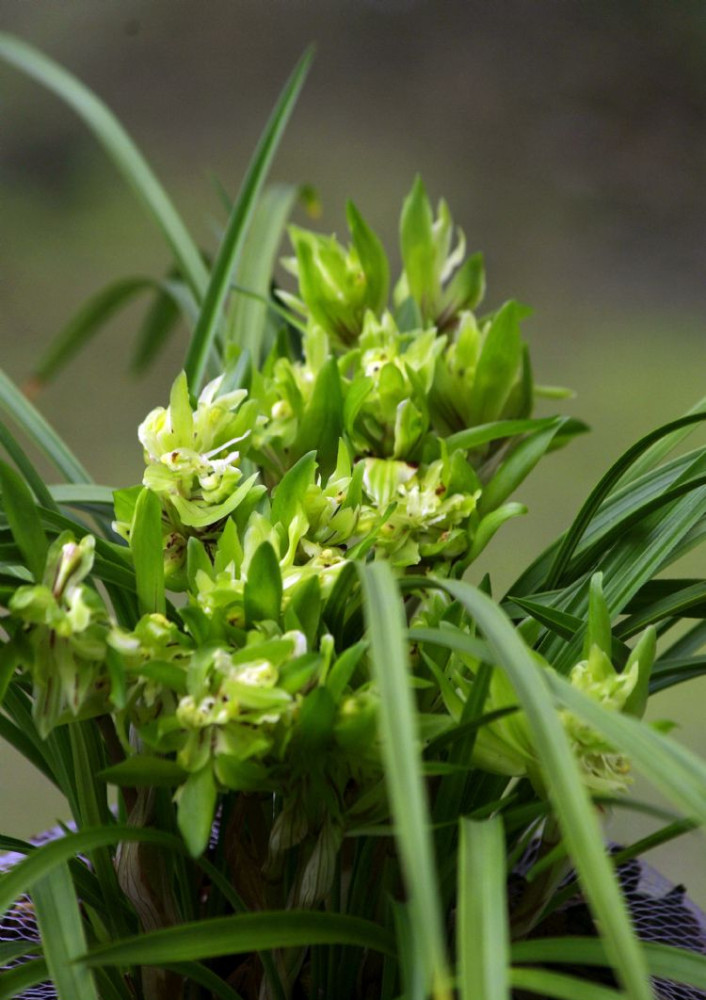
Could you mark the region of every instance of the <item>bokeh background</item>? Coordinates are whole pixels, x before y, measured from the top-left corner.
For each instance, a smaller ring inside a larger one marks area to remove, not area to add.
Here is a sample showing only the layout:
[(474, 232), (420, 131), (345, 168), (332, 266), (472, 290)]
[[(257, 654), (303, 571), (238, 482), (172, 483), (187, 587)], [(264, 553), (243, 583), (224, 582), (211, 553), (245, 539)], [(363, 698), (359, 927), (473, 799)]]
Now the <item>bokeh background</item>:
[[(116, 112), (150, 160), (203, 246), (213, 249), (223, 217), (214, 177), (233, 194), (280, 86), (306, 44), (317, 42), (316, 63), (276, 161), (274, 178), (314, 184), (323, 208), (319, 228), (342, 233), (344, 199), (352, 197), (395, 254), (399, 203), (419, 171), (433, 197), (446, 196), (473, 249), (486, 252), (491, 307), (512, 296), (535, 307), (526, 329), (540, 382), (573, 386), (577, 397), (564, 407), (589, 422), (594, 431), (546, 462), (518, 495), (530, 505), (529, 517), (504, 527), (488, 555), (497, 591), (566, 524), (597, 477), (638, 435), (675, 416), (706, 394), (704, 336), (706, 329), (706, 5), (701, 1), (592, 0), (590, 4), (560, 0), (141, 0), (0, 0), (0, 26), (45, 50), (92, 86)], [(0, 65), (0, 362), (19, 381), (86, 296), (117, 276), (164, 273), (169, 258), (163, 242), (83, 125), (55, 98), (12, 70)], [(170, 382), (183, 361), (184, 333), (148, 377), (137, 381), (127, 373), (127, 357), (141, 314), (135, 308), (124, 314), (37, 401), (101, 483), (126, 486), (142, 476), (135, 427), (149, 409), (165, 401)], [(3, 832), (24, 837), (66, 816), (63, 804), (3, 747), (0, 758), (0, 810)], [(706, 683), (655, 698), (652, 715), (679, 720), (682, 740), (705, 754)], [(647, 857), (706, 906), (704, 839), (693, 838)], [(610, 832), (620, 838), (648, 828), (616, 814)], [(689, 571), (703, 573), (702, 557), (695, 557)]]

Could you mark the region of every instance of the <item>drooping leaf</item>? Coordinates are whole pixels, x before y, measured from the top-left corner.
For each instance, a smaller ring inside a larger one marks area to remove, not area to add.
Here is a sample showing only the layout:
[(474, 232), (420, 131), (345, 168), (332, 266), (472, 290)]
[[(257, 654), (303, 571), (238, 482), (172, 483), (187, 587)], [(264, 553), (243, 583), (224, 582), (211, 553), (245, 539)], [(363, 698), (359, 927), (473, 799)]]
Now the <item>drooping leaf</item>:
[(47, 56), (25, 42), (6, 33), (0, 33), (0, 57), (42, 84), (61, 98), (85, 121), (163, 233), (185, 278), (199, 301), (204, 296), (207, 282), (207, 271), (199, 252), (171, 201), (142, 155), (115, 116), (102, 101), (74, 76)]

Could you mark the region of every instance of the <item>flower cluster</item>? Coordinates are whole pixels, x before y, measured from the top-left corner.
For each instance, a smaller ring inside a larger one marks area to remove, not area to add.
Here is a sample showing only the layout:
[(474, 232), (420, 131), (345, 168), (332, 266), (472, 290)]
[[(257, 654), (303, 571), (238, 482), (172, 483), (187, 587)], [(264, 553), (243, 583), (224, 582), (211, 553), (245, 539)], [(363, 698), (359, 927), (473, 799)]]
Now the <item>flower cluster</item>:
[[(194, 854), (204, 849), (220, 792), (276, 792), (282, 809), (272, 829), (268, 866), (276, 870), (286, 849), (306, 843), (310, 857), (297, 892), (306, 905), (325, 894), (333, 856), (347, 823), (378, 816), (384, 794), (376, 721), (377, 699), (361, 637), (360, 597), (353, 562), (363, 559), (386, 559), (398, 574), (461, 575), (505, 519), (524, 510), (506, 499), (538, 458), (520, 459), (525, 438), (538, 430), (531, 417), (535, 391), (519, 327), (524, 311), (512, 302), (483, 317), (474, 314), (486, 287), (481, 257), (465, 257), (465, 238), (455, 231), (445, 202), (435, 215), (419, 180), (403, 205), (401, 224), (402, 273), (389, 300), (389, 265), (381, 243), (354, 206), (347, 206), (351, 245), (292, 227), (295, 256), (286, 265), (298, 282), (297, 292), (279, 295), (302, 319), (283, 327), (260, 371), (236, 364), (206, 386), (194, 402), (184, 373), (175, 380), (167, 406), (154, 409), (138, 428), (146, 462), (142, 485), (115, 494), (115, 529), (130, 546), (136, 575), (143, 573), (137, 536), (148, 498), (155, 513), (153, 540), (160, 537), (166, 591), (186, 593), (178, 610), (165, 601), (113, 623), (97, 593), (83, 582), (92, 569), (92, 540), (62, 537), (53, 545), (43, 585), (20, 587), (10, 608), (26, 629), (37, 716), (45, 733), (62, 721), (110, 711), (128, 762), (138, 749), (148, 768), (166, 767), (176, 789), (179, 825)], [(531, 771), (532, 747), (519, 716), (510, 716), (482, 730), (475, 753), (481, 765), (520, 774)], [(595, 788), (608, 752), (585, 727), (567, 716), (566, 728)], [(586, 667), (576, 668), (576, 683), (611, 685), (592, 651)], [(460, 671), (458, 690), (436, 678), (453, 711), (468, 691)], [(602, 698), (618, 700), (630, 686), (633, 670)], [(499, 674), (490, 693), (493, 708), (508, 698)]]

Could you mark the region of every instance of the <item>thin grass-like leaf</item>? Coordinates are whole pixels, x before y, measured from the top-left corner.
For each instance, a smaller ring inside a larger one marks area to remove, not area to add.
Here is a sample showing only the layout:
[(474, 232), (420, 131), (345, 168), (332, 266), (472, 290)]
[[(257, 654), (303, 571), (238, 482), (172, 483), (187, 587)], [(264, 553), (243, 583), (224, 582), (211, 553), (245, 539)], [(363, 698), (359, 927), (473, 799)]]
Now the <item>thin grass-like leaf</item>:
[[(557, 436), (566, 434), (567, 427), (572, 425), (570, 418), (557, 417), (546, 427), (533, 433), (523, 440), (518, 445), (501, 464), (498, 470), (483, 490), (479, 506), (480, 514), (495, 510), (516, 488), (527, 476), (549, 449)], [(581, 429), (586, 430), (585, 425), (581, 425)]]
[(84, 965), (75, 962), (76, 958), (85, 953), (86, 941), (75, 891), (67, 865), (63, 863), (42, 877), (33, 887), (32, 896), (43, 947), (43, 952), (51, 978), (55, 985), (59, 1000), (99, 1000), (91, 970)]
[(114, 282), (93, 295), (83, 303), (78, 311), (55, 337), (34, 368), (31, 380), (39, 386), (52, 380), (91, 339), (96, 336), (117, 312), (128, 305), (139, 295), (153, 288), (156, 284), (152, 279), (137, 277), (129, 277)]
[(37, 849), (7, 872), (0, 881), (0, 914), (4, 914), (16, 899), (24, 893), (30, 891), (38, 881), (51, 872), (58, 866), (76, 856), (106, 846), (114, 845), (124, 841), (136, 841), (149, 843), (166, 850), (185, 851), (181, 840), (175, 836), (152, 829), (116, 825), (111, 827), (83, 830), (77, 833), (70, 833)]
[(554, 998), (558, 1000), (624, 1000), (624, 994), (618, 990), (571, 976), (546, 970), (513, 967), (508, 973), (513, 988), (535, 994), (543, 1000)]
[(47, 538), (44, 532), (34, 499), (28, 487), (19, 473), (6, 463), (0, 460), (0, 489), (2, 493), (2, 507), (7, 518), (14, 538), (30, 571), (37, 582), (42, 580), (48, 546)]
[(654, 444), (674, 433), (706, 419), (706, 414), (698, 413), (686, 416), (661, 427), (645, 436), (623, 454), (602, 478), (590, 494), (560, 545), (546, 579), (544, 589), (551, 589), (557, 585), (569, 561), (588, 525), (604, 500), (634, 463)]
[(28, 436), (69, 482), (90, 483), (92, 478), (67, 446), (36, 409), (7, 376), (0, 369), (0, 409), (9, 415), (13, 420)]
[(443, 588), (462, 603), (478, 624), (495, 653), (495, 660), (506, 673), (528, 718), (534, 742), (545, 773), (548, 792), (568, 850), (580, 877), (588, 901), (600, 924), (611, 959), (630, 997), (641, 1000), (649, 1000), (651, 996), (644, 957), (631, 927), (628, 912), (603, 844), (602, 832), (586, 789), (583, 784), (563, 727), (551, 703), (545, 675), (503, 613), (488, 597), (464, 582), (443, 581)]
[(81, 484), (66, 483), (49, 486), (50, 497), (58, 504), (68, 506), (83, 507), (104, 506), (112, 515), (114, 502), (114, 488), (91, 483)]
[(278, 250), (281, 242), (284, 230), (298, 195), (298, 188), (293, 185), (276, 184), (264, 190), (255, 209), (235, 275), (236, 285), (244, 288), (255, 294), (246, 295), (235, 291), (229, 313), (226, 341), (234, 343), (244, 350), (248, 350), (255, 366), (259, 367), (262, 358), (269, 311), (267, 301)]
[[(606, 948), (603, 940), (598, 938), (562, 937), (537, 939), (512, 943), (511, 954), (514, 962), (552, 964), (574, 964), (603, 966), (607, 964)], [(706, 991), (706, 956), (691, 951), (653, 942), (642, 942), (650, 974), (656, 977), (687, 984)]]
[(26, 455), (24, 450), (6, 426), (0, 421), (0, 444), (4, 447), (33, 492), (39, 504), (51, 508), (56, 506), (51, 494), (44, 481)]
[(82, 959), (82, 963), (90, 966), (113, 964), (159, 965), (182, 961), (197, 961), (220, 956), (291, 947), (302, 947), (325, 944), (340, 944), (358, 947), (389, 955), (395, 955), (394, 937), (388, 930), (370, 921), (331, 912), (288, 910), (249, 913), (188, 923), (95, 947)]
[(45, 55), (23, 41), (7, 33), (0, 33), (0, 57), (45, 86), (59, 96), (84, 120), (106, 151), (131, 188), (142, 202), (165, 236), (182, 273), (198, 300), (203, 299), (208, 279), (208, 272), (199, 252), (171, 201), (150, 167), (130, 137), (114, 115), (101, 100), (69, 72)]
[(184, 367), (187, 375), (190, 392), (198, 394), (221, 317), (221, 313), (256, 204), (257, 199), (309, 68), (313, 54), (309, 49), (299, 62), (283, 90), (259, 143), (247, 172), (240, 194), (233, 207), (227, 227), (213, 267), (196, 328), (190, 342)]
[[(183, 296), (175, 295), (175, 290), (178, 286), (176, 275), (172, 275), (159, 288), (143, 319), (137, 335), (137, 342), (130, 363), (131, 372), (138, 374), (145, 372), (165, 347), (183, 315), (188, 321), (191, 310), (183, 310)], [(185, 286), (184, 291), (189, 293)]]
[(49, 972), (46, 960), (42, 958), (37, 958), (0, 973), (0, 1000), (8, 1000), (24, 996), (32, 987), (45, 982), (49, 979)]
[(370, 646), (370, 654), (380, 693), (380, 722), (386, 779), (408, 893), (413, 934), (425, 964), (427, 984), (438, 998), (450, 996), (444, 943), (443, 920), (439, 903), (440, 895), (430, 834), (430, 821), (421, 769), (415, 705), (412, 693), (401, 600), (389, 564), (376, 562), (369, 566), (359, 566)]
[(508, 964), (509, 960), (509, 933), (507, 915), (505, 857), (505, 842), (502, 820), (498, 817), (480, 822), (461, 819), (458, 870), (458, 896), (456, 949), (459, 980), (458, 987), (461, 1000), (509, 1000)]

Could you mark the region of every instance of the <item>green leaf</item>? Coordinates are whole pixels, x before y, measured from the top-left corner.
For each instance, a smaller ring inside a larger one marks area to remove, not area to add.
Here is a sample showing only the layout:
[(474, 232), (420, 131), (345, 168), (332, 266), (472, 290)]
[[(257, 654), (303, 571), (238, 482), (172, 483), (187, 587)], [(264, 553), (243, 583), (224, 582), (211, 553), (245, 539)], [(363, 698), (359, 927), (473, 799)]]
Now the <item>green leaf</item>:
[(30, 892), (36, 883), (63, 863), (82, 853), (89, 852), (101, 847), (113, 845), (123, 841), (137, 841), (150, 843), (167, 850), (183, 851), (183, 846), (178, 837), (152, 829), (116, 825), (115, 826), (86, 829), (74, 834), (67, 834), (62, 838), (48, 843), (34, 851), (24, 860), (5, 873), (0, 881), (0, 914), (4, 914), (17, 898), (24, 893)]
[(543, 1000), (554, 998), (561, 1000), (623, 1000), (624, 994), (617, 990), (575, 977), (546, 970), (519, 968), (512, 968), (509, 972), (510, 981), (513, 988), (536, 994)]
[(482, 514), (495, 510), (516, 488), (529, 474), (539, 461), (550, 448), (554, 440), (562, 431), (569, 419), (560, 417), (547, 427), (532, 434), (520, 442), (502, 463), (495, 474), (483, 490), (479, 504), (479, 509)]
[(85, 121), (136, 195), (143, 203), (163, 233), (184, 276), (199, 301), (204, 296), (208, 276), (206, 268), (197, 249), (176, 210), (151, 169), (131, 139), (112, 112), (81, 82), (58, 64), (25, 42), (6, 33), (0, 33), (0, 57), (45, 86), (59, 96)]
[[(86, 483), (91, 482), (91, 477), (71, 451), (36, 409), (4, 373), (0, 369), (0, 409), (9, 414), (17, 425), (36, 445), (69, 482)], [(0, 32), (0, 56), (2, 53), (2, 36)]]
[(645, 436), (625, 452), (603, 477), (592, 491), (561, 543), (545, 581), (544, 589), (551, 589), (556, 586), (585, 531), (603, 501), (638, 459), (656, 443), (689, 426), (706, 419), (706, 414), (700, 413), (689, 415), (661, 427)]
[(588, 657), (594, 645), (605, 652), (610, 660), (612, 653), (612, 632), (610, 615), (603, 595), (602, 584), (602, 573), (597, 573), (591, 578), (590, 587), (588, 624), (584, 644), (584, 659)]
[(299, 62), (283, 90), (258, 145), (249, 167), (240, 193), (233, 207), (225, 233), (215, 260), (196, 328), (190, 342), (185, 365), (191, 393), (198, 394), (202, 384), (207, 362), (221, 318), (221, 314), (255, 208), (259, 194), (309, 68), (313, 53), (309, 49)]
[(401, 600), (389, 565), (384, 561), (368, 565), (358, 564), (370, 647), (370, 657), (380, 693), (380, 722), (386, 781), (406, 885), (410, 900), (410, 915), (414, 937), (422, 955), (427, 986), (431, 986), (439, 1000), (451, 996), (446, 959), (439, 889), (430, 834), (430, 819), (425, 793), (415, 706), (411, 685)]
[[(534, 433), (552, 427), (556, 421), (556, 416), (546, 418), (531, 418), (520, 420), (501, 420), (468, 428), (448, 436), (445, 441), (449, 451), (459, 448), (465, 450), (472, 450), (488, 443), (521, 435)], [(579, 420), (574, 423), (580, 424)]]
[(469, 405), (470, 425), (484, 424), (497, 419), (501, 413), (521, 365), (522, 353), (519, 324), (519, 311), (516, 303), (508, 302), (503, 305), (494, 317), (486, 335), (477, 365)]
[(459, 963), (459, 993), (461, 1000), (509, 1000), (510, 995), (508, 978), (509, 942), (506, 895), (505, 844), (502, 820), (497, 817), (481, 822), (461, 819), (458, 870), (458, 896), (456, 952)]
[[(195, 302), (188, 289), (177, 282), (173, 276), (160, 284), (152, 282), (157, 288), (157, 293), (144, 316), (137, 335), (137, 340), (130, 363), (131, 370), (137, 374), (143, 373), (150, 366), (167, 343), (169, 338), (174, 331), (182, 315), (189, 321), (195, 306)], [(185, 309), (185, 303), (190, 298), (189, 306)]]
[(238, 291), (234, 293), (228, 321), (227, 341), (237, 344), (241, 349), (249, 352), (255, 366), (259, 367), (262, 359), (270, 310), (268, 304), (271, 282), (276, 263), (277, 254), (285, 228), (299, 193), (298, 187), (292, 185), (276, 184), (264, 190), (257, 204), (236, 271), (236, 285), (249, 291), (248, 295)]
[(56, 504), (42, 477), (37, 471), (26, 455), (25, 451), (6, 426), (0, 421), (0, 443), (5, 449), (34, 494), (39, 504), (49, 508), (56, 508)]
[(68, 867), (64, 862), (37, 882), (31, 892), (43, 947), (43, 951), (50, 976), (55, 985), (60, 1000), (99, 1000), (91, 970), (84, 965), (74, 962), (77, 957), (85, 953), (86, 943), (79, 907)]
[(274, 525), (280, 523), (287, 530), (299, 507), (303, 505), (304, 494), (308, 486), (313, 482), (317, 465), (316, 452), (312, 450), (303, 455), (286, 473), (273, 492), (270, 521)]
[(98, 773), (98, 777), (105, 782), (119, 786), (136, 787), (173, 787), (183, 782), (187, 776), (187, 772), (174, 761), (162, 757), (148, 756), (142, 753), (126, 759), (117, 764), (102, 770)]
[(410, 294), (419, 305), (423, 314), (427, 316), (434, 303), (436, 276), (436, 249), (433, 237), (433, 212), (421, 177), (417, 176), (410, 193), (404, 201), (400, 222), (400, 232), (401, 254)]
[(42, 581), (48, 547), (47, 539), (42, 527), (35, 500), (21, 476), (7, 463), (0, 461), (0, 489), (2, 493), (2, 506), (15, 541), (30, 571), (37, 582)]
[[(602, 966), (607, 964), (606, 951), (603, 940), (597, 938), (564, 937), (537, 939), (512, 943), (512, 960), (518, 962), (552, 963)], [(651, 976), (684, 983), (706, 991), (706, 957), (697, 953), (659, 943), (643, 942), (643, 948)]]
[(279, 562), (271, 544), (267, 541), (260, 544), (250, 563), (244, 589), (244, 605), (247, 625), (263, 621), (278, 621), (280, 616), (283, 589)]
[(54, 338), (34, 368), (33, 379), (40, 383), (46, 383), (52, 380), (66, 365), (101, 329), (120, 309), (125, 307), (137, 296), (154, 287), (154, 281), (147, 278), (136, 277), (121, 279), (112, 283), (87, 299), (78, 311)]
[[(178, 796), (177, 824), (192, 857), (198, 857), (207, 847), (211, 833), (217, 800), (217, 788), (210, 760), (201, 770), (190, 774), (185, 784), (179, 789)], [(187, 955), (180, 955), (182, 959)], [(197, 958), (203, 956), (190, 956)]]
[(165, 599), (164, 560), (163, 556), (162, 511), (159, 497), (149, 489), (143, 488), (137, 500), (130, 539), (130, 546), (134, 562), (137, 592), (141, 614), (157, 613), (164, 614), (166, 606)]
[(49, 974), (46, 960), (42, 958), (37, 958), (8, 970), (0, 973), (0, 1000), (10, 1000), (14, 998), (23, 997), (32, 987), (48, 980)]
[(354, 204), (350, 200), (346, 207), (346, 216), (353, 243), (365, 276), (367, 287), (366, 298), (371, 309), (377, 314), (381, 313), (387, 304), (389, 284), (389, 266), (386, 253), (378, 237), (367, 224)]
[(293, 452), (298, 456), (314, 450), (323, 478), (329, 475), (336, 466), (339, 440), (343, 430), (342, 412), (343, 404), (340, 378), (336, 359), (332, 357), (321, 368), (317, 374), (311, 398), (302, 418)]
[[(609, 859), (606, 855), (601, 829), (588, 793), (584, 786), (561, 722), (552, 704), (547, 686), (550, 672), (542, 670), (500, 609), (480, 591), (460, 581), (445, 581), (442, 586), (467, 609), (478, 624), (495, 654), (495, 661), (505, 671), (527, 716), (535, 746), (543, 767), (548, 794), (560, 826), (565, 845), (572, 858), (590, 906), (600, 924), (611, 960), (630, 997), (636, 1000), (650, 1000), (651, 996), (644, 957), (632, 929), (627, 909)], [(600, 715), (616, 715), (603, 710)], [(443, 645), (443, 633), (438, 634)]]
[(387, 955), (396, 955), (393, 935), (385, 928), (370, 921), (333, 912), (296, 911), (279, 911), (273, 910), (198, 921), (140, 935), (132, 938), (95, 947), (81, 960), (88, 966), (111, 965), (154, 965), (184, 961), (191, 961), (280, 948), (307, 947), (323, 944), (341, 944), (359, 947)]

